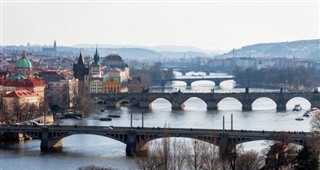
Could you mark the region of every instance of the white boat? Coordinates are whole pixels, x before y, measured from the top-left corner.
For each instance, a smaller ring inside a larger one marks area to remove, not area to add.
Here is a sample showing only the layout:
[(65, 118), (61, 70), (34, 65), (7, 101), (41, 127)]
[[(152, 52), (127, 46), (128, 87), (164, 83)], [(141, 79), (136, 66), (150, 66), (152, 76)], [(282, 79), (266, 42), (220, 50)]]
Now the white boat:
[(303, 114), (304, 117), (309, 117), (317, 114), (320, 113), (320, 110), (317, 108), (312, 108), (310, 109)]
[(301, 105), (300, 104), (296, 104), (293, 109), (292, 111), (301, 111), (302, 109)]

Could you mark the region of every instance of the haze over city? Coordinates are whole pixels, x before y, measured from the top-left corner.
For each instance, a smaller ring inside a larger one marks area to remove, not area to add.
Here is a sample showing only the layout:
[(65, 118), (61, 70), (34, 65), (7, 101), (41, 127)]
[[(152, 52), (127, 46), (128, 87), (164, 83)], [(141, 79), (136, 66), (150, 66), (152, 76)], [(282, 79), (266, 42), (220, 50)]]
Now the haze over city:
[(270, 1), (204, 1), (200, 2), (180, 1), (153, 1), (149, 2), (143, 1), (68, 1), (15, 1), (1, 0), (1, 45), (26, 45), (27, 43), (45, 45), (51, 45), (53, 40), (57, 40), (60, 45), (66, 46), (80, 44), (138, 45), (150, 46), (167, 45), (175, 45), (192, 46), (207, 50), (226, 50), (252, 44), (270, 42), (277, 42), (319, 38), (319, 1)]

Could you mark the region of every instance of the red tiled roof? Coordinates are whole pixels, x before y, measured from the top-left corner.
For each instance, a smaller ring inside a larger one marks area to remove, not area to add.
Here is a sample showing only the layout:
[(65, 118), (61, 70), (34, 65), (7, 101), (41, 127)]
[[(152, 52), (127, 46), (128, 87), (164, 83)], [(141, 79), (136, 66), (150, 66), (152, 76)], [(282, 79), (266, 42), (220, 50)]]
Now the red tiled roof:
[(5, 95), (4, 97), (11, 97), (18, 98), (29, 97), (38, 96), (38, 94), (31, 92), (27, 90), (16, 90), (14, 91), (13, 91)]
[(39, 78), (35, 77), (31, 77), (31, 78), (23, 80), (5, 80), (3, 84), (4, 86), (17, 87), (41, 87), (46, 86), (46, 83), (42, 80)]

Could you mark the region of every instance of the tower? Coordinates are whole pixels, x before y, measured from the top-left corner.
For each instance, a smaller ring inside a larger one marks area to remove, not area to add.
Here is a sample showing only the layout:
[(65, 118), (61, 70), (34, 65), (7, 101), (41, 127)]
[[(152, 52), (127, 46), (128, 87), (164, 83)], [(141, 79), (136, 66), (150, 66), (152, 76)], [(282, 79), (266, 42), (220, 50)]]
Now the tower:
[(54, 40), (53, 50), (56, 51), (57, 51), (57, 47), (56, 40)]
[(84, 61), (83, 55), (81, 50), (78, 60), (78, 63), (73, 65), (74, 78), (78, 79), (78, 87), (79, 93), (83, 94), (86, 90), (87, 91), (85, 78), (89, 76), (87, 76), (89, 73), (89, 69), (86, 65)]
[(94, 60), (91, 66), (90, 71), (90, 75), (96, 77), (102, 77), (102, 67), (100, 63), (99, 62), (99, 56), (97, 48), (96, 49), (94, 56)]

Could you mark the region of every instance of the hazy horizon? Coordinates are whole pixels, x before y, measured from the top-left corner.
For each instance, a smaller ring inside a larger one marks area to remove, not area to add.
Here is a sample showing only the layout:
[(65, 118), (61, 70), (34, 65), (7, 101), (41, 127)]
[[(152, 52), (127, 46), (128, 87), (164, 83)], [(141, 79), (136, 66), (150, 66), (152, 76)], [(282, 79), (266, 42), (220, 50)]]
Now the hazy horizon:
[(172, 2), (164, 1), (155, 1), (151, 2), (137, 1), (106, 2), (102, 1), (56, 1), (15, 1), (1, 0), (1, 45), (26, 45), (27, 43), (52, 46), (54, 39), (59, 45), (72, 46), (79, 44), (99, 44), (121, 46), (189, 46), (211, 51), (222, 50), (227, 50), (253, 44), (315, 39), (319, 39), (319, 1), (282, 1), (278, 2), (274, 1), (269, 2), (263, 1), (220, 1), (210, 2), (206, 1), (198, 2), (176, 1)]

